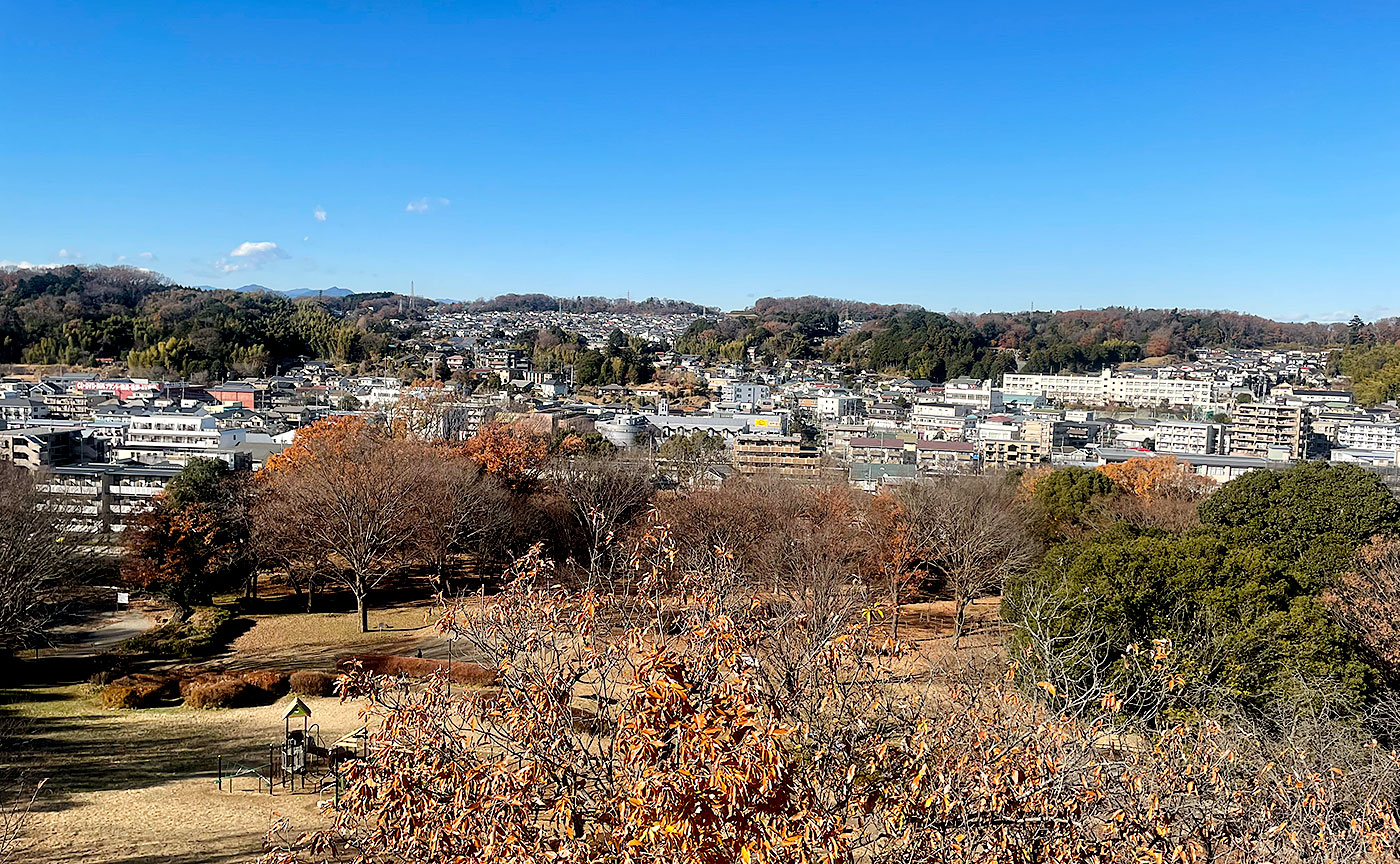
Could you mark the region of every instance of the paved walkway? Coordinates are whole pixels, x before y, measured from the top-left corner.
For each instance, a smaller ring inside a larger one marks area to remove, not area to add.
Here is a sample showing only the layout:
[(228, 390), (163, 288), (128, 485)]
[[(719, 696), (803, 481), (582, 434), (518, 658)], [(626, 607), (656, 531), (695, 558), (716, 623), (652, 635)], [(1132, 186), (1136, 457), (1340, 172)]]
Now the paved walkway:
[(41, 652), (44, 656), (79, 657), (94, 656), (110, 650), (126, 640), (152, 629), (157, 625), (156, 615), (159, 610), (141, 605), (133, 605), (124, 611), (113, 614), (104, 614), (80, 625), (63, 628), (55, 634), (56, 646)]

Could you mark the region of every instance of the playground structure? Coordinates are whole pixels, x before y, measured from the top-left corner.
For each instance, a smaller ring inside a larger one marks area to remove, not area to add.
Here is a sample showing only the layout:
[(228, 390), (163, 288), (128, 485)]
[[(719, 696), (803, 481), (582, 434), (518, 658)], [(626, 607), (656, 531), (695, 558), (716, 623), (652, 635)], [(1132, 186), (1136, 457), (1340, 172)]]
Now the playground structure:
[[(265, 787), (269, 796), (280, 790), (290, 793), (312, 791), (319, 794), (334, 790), (334, 803), (338, 804), (344, 781), (345, 770), (349, 763), (366, 758), (368, 754), (368, 727), (363, 727), (326, 745), (318, 725), (311, 722), (311, 710), (300, 697), (293, 697), (284, 714), (284, 737), (281, 742), (268, 745), (265, 762), (260, 755), (227, 763), (221, 754), (217, 760), (217, 786), (222, 791), (235, 791), (239, 778), (252, 778), (243, 791), (252, 791), (248, 786), (254, 786), (259, 794)], [(298, 718), (301, 722), (300, 728), (293, 727)]]

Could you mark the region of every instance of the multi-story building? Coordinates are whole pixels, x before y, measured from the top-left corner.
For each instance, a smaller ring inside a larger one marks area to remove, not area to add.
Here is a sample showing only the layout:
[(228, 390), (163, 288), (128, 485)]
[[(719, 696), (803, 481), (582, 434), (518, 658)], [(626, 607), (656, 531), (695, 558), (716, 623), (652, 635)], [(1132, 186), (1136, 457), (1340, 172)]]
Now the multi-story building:
[(1167, 453), (1213, 454), (1220, 452), (1220, 424), (1176, 421), (1166, 421), (1158, 423), (1151, 431), (1156, 451)]
[(519, 370), (524, 371), (532, 368), (532, 362), (521, 349), (509, 348), (490, 348), (478, 352), (476, 356), (478, 367), (498, 371), (507, 370)]
[(847, 461), (852, 463), (895, 464), (912, 464), (915, 460), (914, 444), (900, 438), (858, 437), (848, 439), (846, 451)]
[(1097, 405), (1118, 404), (1139, 407), (1206, 408), (1214, 404), (1219, 389), (1214, 382), (1206, 380), (1131, 375), (1115, 376), (1110, 368), (1096, 375), (1010, 374), (1004, 375), (1003, 388), (1008, 391), (1041, 396), (1049, 400), (1072, 404)]
[(772, 474), (803, 479), (816, 480), (821, 476), (821, 452), (816, 448), (803, 445), (799, 436), (740, 435), (734, 442), (734, 465), (736, 470), (745, 474)]
[(45, 471), (35, 489), (45, 497), (45, 506), (68, 516), (66, 529), (85, 533), (102, 534), (122, 531), (134, 518), (151, 507), (153, 499), (182, 469), (178, 466), (156, 466), (127, 463), (91, 463), (56, 467)]
[(1303, 406), (1254, 402), (1236, 405), (1230, 432), (1230, 455), (1255, 457), (1273, 460), (1293, 460), (1305, 457), (1307, 434), (1306, 412)]
[(1400, 451), (1400, 424), (1392, 423), (1346, 423), (1338, 426), (1336, 432), (1337, 443), (1340, 448), (1395, 451)]
[(37, 419), (42, 419), (49, 416), (49, 408), (43, 402), (23, 396), (11, 395), (0, 396), (0, 420), (9, 425), (26, 424)]
[(974, 473), (979, 467), (977, 445), (971, 442), (959, 441), (934, 441), (917, 441), (916, 446), (916, 461), (918, 477), (929, 477), (944, 474)]
[(860, 415), (864, 405), (863, 399), (846, 393), (839, 394), (820, 394), (816, 397), (815, 408), (817, 415), (824, 419), (838, 419)]
[(246, 434), (243, 429), (220, 429), (215, 419), (202, 409), (187, 411), (171, 408), (132, 418), (123, 441), (116, 448), (115, 459), (147, 464), (170, 463), (182, 465), (195, 456), (223, 458), (233, 464), (238, 461), (231, 449), (245, 440)]
[(1009, 423), (988, 423), (978, 424), (982, 461), (986, 467), (1007, 468), (1025, 468), (1049, 462), (1053, 447), (1053, 421), (1029, 421), (1019, 426)]
[(206, 391), (211, 398), (225, 405), (234, 405), (253, 410), (264, 410), (270, 407), (270, 388), (265, 384), (240, 381), (228, 381), (221, 384), (207, 387)]
[(761, 405), (768, 402), (771, 398), (772, 392), (770, 386), (751, 382), (726, 380), (718, 383), (717, 388), (721, 401), (731, 402), (753, 406)]
[(961, 438), (968, 430), (970, 409), (965, 405), (954, 405), (943, 403), (919, 402), (912, 406), (910, 417), (911, 428), (922, 438)]
[(67, 420), (87, 419), (93, 417), (93, 406), (99, 401), (97, 397), (72, 388), (60, 381), (43, 381), (31, 388), (28, 394), (29, 399), (41, 401), (48, 409), (48, 418)]
[(1000, 411), (1004, 405), (1001, 390), (994, 388), (991, 380), (981, 380), (963, 377), (958, 377), (945, 382), (943, 393), (943, 402), (953, 405), (962, 405), (979, 412)]
[(83, 453), (82, 430), (77, 426), (14, 427), (0, 430), (0, 461), (7, 461), (31, 471), (81, 461)]

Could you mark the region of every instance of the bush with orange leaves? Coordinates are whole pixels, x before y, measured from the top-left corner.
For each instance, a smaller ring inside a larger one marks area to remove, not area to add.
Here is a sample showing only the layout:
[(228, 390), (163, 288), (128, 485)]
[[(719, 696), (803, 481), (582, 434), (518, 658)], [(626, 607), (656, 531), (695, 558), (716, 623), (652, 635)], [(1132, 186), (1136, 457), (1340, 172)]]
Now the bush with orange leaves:
[[(449, 606), (438, 624), (500, 672), (496, 693), (451, 694), (441, 679), (410, 689), (363, 672), (347, 676), (344, 689), (372, 715), (369, 756), (352, 767), (330, 829), (292, 839), (279, 824), (267, 862), (295, 862), (343, 852), (356, 861), (647, 862), (1013, 863), (1395, 861), (1396, 756), (1372, 747), (1360, 761), (1338, 765), (1297, 743), (1272, 741), (1208, 720), (1140, 727), (1108, 692), (1091, 709), (1068, 714), (1051, 685), (1020, 690), (1009, 680), (952, 667), (919, 682), (907, 672), (928, 669), (927, 661), (875, 651), (867, 591), (849, 582), (762, 594), (724, 563), (696, 572), (678, 568), (668, 529), (655, 523), (638, 544), (631, 581), (610, 594), (561, 591), (537, 549), (515, 564), (508, 588), (485, 603)], [(1144, 686), (1176, 687), (1168, 652), (1160, 647), (1142, 657)]]

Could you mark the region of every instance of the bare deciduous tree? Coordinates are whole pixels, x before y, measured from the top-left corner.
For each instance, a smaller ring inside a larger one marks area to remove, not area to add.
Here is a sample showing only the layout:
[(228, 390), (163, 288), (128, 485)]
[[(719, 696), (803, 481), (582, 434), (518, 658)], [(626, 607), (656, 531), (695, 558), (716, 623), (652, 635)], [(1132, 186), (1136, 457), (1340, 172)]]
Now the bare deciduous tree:
[(931, 575), (942, 580), (954, 595), (954, 648), (959, 647), (965, 628), (967, 610), (972, 601), (1000, 587), (1007, 578), (1031, 566), (1036, 561), (1036, 545), (1027, 528), (1027, 520), (1018, 507), (1014, 489), (1000, 475), (991, 474), (972, 477), (951, 477), (902, 487), (897, 494), (907, 526), (908, 541)]
[(0, 654), (42, 643), (45, 629), (54, 614), (57, 586), (66, 577), (71, 576), (80, 556), (71, 533), (65, 531), (62, 501), (44, 499), (36, 489), (34, 475), (8, 462), (0, 462)]
[(430, 521), (443, 515), (432, 512), (434, 492), (442, 480), (435, 452), (427, 445), (394, 439), (358, 419), (336, 420), (319, 423), (298, 435), (293, 445), (262, 469), (254, 512), (263, 534), (283, 533), (283, 548), (304, 561), (332, 561), (332, 575), (355, 596), (362, 633), (368, 630), (367, 596), (418, 547), (420, 533)]
[(582, 534), (587, 556), (586, 565), (590, 583), (594, 585), (609, 575), (617, 562), (613, 547), (622, 540), (622, 531), (645, 513), (655, 488), (649, 467), (645, 463), (618, 456), (582, 456), (561, 465), (557, 472), (557, 487), (569, 504), (571, 512)]

